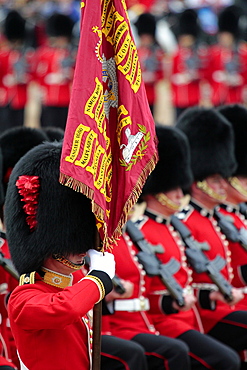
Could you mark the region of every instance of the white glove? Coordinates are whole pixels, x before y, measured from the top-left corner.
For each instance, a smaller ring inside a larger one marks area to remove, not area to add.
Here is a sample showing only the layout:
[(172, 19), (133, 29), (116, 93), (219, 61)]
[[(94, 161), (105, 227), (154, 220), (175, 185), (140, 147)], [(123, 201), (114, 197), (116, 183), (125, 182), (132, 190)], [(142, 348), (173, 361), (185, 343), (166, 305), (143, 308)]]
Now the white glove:
[(95, 270), (102, 271), (108, 274), (111, 279), (115, 276), (115, 263), (114, 256), (112, 253), (106, 252), (102, 253), (97, 251), (93, 249), (89, 249), (87, 253), (90, 259), (90, 271)]

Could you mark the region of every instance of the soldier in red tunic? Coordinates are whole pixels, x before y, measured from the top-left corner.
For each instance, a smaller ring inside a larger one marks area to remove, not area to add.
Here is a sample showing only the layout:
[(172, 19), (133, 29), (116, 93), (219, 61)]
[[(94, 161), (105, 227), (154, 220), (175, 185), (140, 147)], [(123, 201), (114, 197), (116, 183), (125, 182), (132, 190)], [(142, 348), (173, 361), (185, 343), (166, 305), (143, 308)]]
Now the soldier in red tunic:
[(191, 9), (187, 9), (181, 14), (179, 19), (178, 42), (178, 49), (172, 57), (171, 86), (172, 100), (178, 117), (186, 108), (198, 105), (202, 99), (201, 94), (201, 85), (204, 78), (204, 71), (206, 70), (207, 60), (207, 48), (199, 42), (200, 30), (196, 12)]
[(215, 109), (193, 108), (185, 112), (177, 122), (177, 127), (183, 131), (188, 137), (191, 150), (191, 166), (194, 177), (194, 181), (190, 189), (191, 195), (190, 205), (179, 215), (190, 232), (194, 240), (203, 250), (203, 254), (207, 261), (201, 269), (193, 267), (193, 285), (197, 292), (199, 302), (198, 307), (205, 332), (236, 350), (241, 351), (247, 349), (247, 312), (238, 310), (235, 305), (243, 299), (243, 294), (241, 290), (230, 285), (233, 279), (233, 270), (231, 260), (231, 255), (225, 235), (221, 233), (214, 215), (214, 208), (226, 199), (226, 186), (225, 179), (231, 176), (236, 168), (236, 163), (234, 151), (233, 129), (229, 122), (219, 113)]
[(247, 64), (247, 44), (241, 37), (239, 24), (242, 13), (242, 10), (238, 7), (234, 5), (224, 9), (219, 15), (218, 43), (209, 48), (208, 58), (209, 58), (208, 68), (206, 74), (211, 87), (211, 102), (213, 106), (217, 106), (232, 103), (246, 103)]
[[(7, 188), (10, 174), (14, 166), (21, 157), (33, 147), (42, 143), (42, 142), (47, 140), (46, 134), (39, 129), (20, 126), (5, 130), (0, 136), (0, 147), (1, 157), (0, 164), (1, 162), (0, 171), (0, 187), (2, 191), (0, 202), (1, 236), (1, 247), (0, 251), (2, 252), (4, 258), (10, 259), (10, 255), (8, 245), (6, 238), (5, 228), (3, 214), (4, 205)], [(5, 343), (5, 352), (7, 352), (7, 357), (12, 359), (13, 363), (17, 364), (19, 363), (16, 351), (15, 343), (10, 329), (6, 306), (6, 300), (11, 291), (18, 285), (18, 277), (16, 278), (3, 268), (4, 264), (0, 268), (0, 277), (1, 295), (0, 310), (1, 318), (0, 329), (2, 341)]]
[[(153, 246), (159, 245), (161, 250), (156, 249), (156, 255), (162, 265), (179, 286), (183, 299), (178, 295), (176, 300), (175, 288), (171, 291), (165, 284), (166, 280), (162, 280), (161, 276), (155, 276), (151, 278), (151, 285), (148, 296), (150, 303), (149, 315), (157, 330), (163, 335), (179, 339), (185, 342), (190, 349), (191, 369), (206, 369), (210, 368), (225, 369), (238, 369), (240, 360), (238, 354), (227, 346), (207, 335), (203, 334), (203, 329), (198, 310), (195, 306), (196, 298), (193, 293), (192, 282), (192, 272), (188, 265), (184, 246), (180, 237), (171, 224), (171, 217), (181, 206), (181, 202), (184, 195), (182, 189), (188, 189), (193, 180), (190, 164), (190, 154), (188, 141), (185, 135), (177, 128), (157, 126), (156, 130), (159, 142), (159, 162), (146, 183), (143, 190), (142, 197), (146, 202), (146, 207), (144, 215), (138, 222), (140, 228), (149, 244)], [(171, 267), (176, 264), (176, 268)]]
[(40, 88), (42, 96), (41, 126), (53, 126), (65, 129), (71, 92), (71, 88), (74, 72), (76, 53), (72, 43), (72, 36), (73, 22), (69, 17), (63, 14), (54, 14), (47, 19), (46, 26), (46, 30), (48, 37), (47, 44), (38, 48), (36, 51), (33, 62), (33, 70), (34, 78)]
[(142, 72), (142, 78), (144, 82), (148, 101), (150, 108), (152, 113), (154, 113), (155, 104), (157, 103), (156, 84), (164, 78), (164, 62), (165, 54), (159, 45), (156, 39), (156, 22), (155, 18), (152, 14), (148, 13), (142, 13), (138, 18), (135, 24), (136, 25), (139, 37), (138, 54)]
[[(142, 264), (139, 263), (137, 258), (138, 250), (124, 228), (122, 237), (120, 239), (117, 246), (114, 246), (113, 251), (116, 263), (116, 271), (118, 276), (133, 286), (132, 294), (128, 298), (124, 298), (119, 294), (114, 296), (113, 307), (114, 312), (110, 317), (110, 330), (113, 335), (123, 339), (131, 340), (141, 345), (145, 352), (149, 370), (183, 370), (190, 369), (190, 363), (188, 353), (188, 347), (182, 341), (160, 335), (147, 315), (150, 305), (147, 297), (149, 289), (149, 281), (146, 280), (146, 272)], [(112, 303), (108, 301), (108, 306)]]
[(0, 117), (1, 121), (0, 126), (0, 133), (6, 129), (24, 124), (24, 112), (27, 101), (27, 86), (31, 79), (31, 70), (30, 65), (33, 54), (33, 50), (27, 47), (27, 39), (26, 22), (22, 16), (16, 11), (14, 10), (9, 12), (4, 22), (3, 32), (7, 42), (5, 46), (0, 51)]
[[(233, 272), (234, 276), (232, 281), (234, 286), (244, 288), (247, 283), (247, 221), (244, 216), (240, 211), (240, 203), (247, 201), (247, 152), (246, 148), (247, 132), (247, 110), (244, 106), (237, 104), (220, 107), (219, 111), (231, 123), (234, 130), (235, 144), (235, 152), (237, 163), (237, 169), (226, 182), (226, 191), (227, 195), (226, 199), (216, 210), (225, 215), (228, 222), (222, 228), (222, 222), (218, 222), (222, 232), (224, 232), (229, 243), (229, 248), (231, 252)], [(239, 306), (243, 306), (245, 310), (247, 306), (247, 297), (246, 293), (244, 299), (239, 302)], [(233, 234), (229, 232), (233, 229)]]
[[(58, 183), (62, 143), (45, 143), (34, 148), (21, 158), (12, 171), (8, 186), (5, 204), (5, 216), (7, 237), (13, 262), (20, 275), (20, 284), (11, 294), (8, 304), (9, 317), (22, 368), (35, 370), (48, 369), (68, 370), (75, 369), (89, 370), (91, 366), (90, 356), (92, 335), (90, 312), (95, 303), (99, 302), (112, 288), (111, 278), (115, 275), (115, 262), (112, 254), (99, 252), (92, 248), (99, 246), (99, 240), (97, 236), (95, 218), (91, 210), (90, 200), (83, 195), (72, 190)], [(72, 272), (82, 267), (86, 252), (90, 257), (90, 272), (76, 284), (72, 285)]]

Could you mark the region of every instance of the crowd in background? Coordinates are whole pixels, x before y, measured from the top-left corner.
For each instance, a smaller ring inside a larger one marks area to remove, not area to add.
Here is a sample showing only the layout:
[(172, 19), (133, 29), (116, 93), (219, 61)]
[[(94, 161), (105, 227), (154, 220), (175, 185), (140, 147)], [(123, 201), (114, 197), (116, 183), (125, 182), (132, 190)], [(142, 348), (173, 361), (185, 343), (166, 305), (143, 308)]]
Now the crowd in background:
[[(246, 88), (247, 26), (247, 9), (244, 1), (222, 0), (217, 1), (205, 0), (166, 0), (128, 0), (127, 4), (133, 33), (138, 50), (149, 103), (155, 119), (158, 123), (173, 124), (175, 119), (185, 108), (196, 105), (213, 106), (234, 102), (246, 104), (247, 98)], [(2, 131), (11, 126), (24, 125), (34, 127), (49, 126), (65, 128), (80, 30), (80, 2), (71, 0), (61, 1), (26, 1), (2, 1), (0, 11), (0, 130)]]

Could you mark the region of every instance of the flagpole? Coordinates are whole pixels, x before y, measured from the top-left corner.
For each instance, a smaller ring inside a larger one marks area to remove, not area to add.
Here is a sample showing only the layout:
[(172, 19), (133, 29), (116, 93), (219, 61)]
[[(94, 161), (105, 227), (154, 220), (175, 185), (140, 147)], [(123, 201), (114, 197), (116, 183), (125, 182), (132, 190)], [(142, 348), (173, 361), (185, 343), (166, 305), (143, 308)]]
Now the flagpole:
[(101, 360), (101, 328), (102, 308), (102, 301), (101, 301), (95, 305), (93, 311), (93, 337), (92, 366), (92, 370), (100, 370)]

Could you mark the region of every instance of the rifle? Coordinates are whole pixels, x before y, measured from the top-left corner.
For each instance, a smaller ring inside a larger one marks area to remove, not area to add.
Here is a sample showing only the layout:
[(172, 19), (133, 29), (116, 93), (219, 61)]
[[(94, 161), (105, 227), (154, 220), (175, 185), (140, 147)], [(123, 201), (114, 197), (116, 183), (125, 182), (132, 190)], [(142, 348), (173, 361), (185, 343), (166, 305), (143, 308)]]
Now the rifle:
[[(180, 264), (175, 258), (171, 258), (169, 262), (163, 265), (160, 260), (156, 256), (154, 251), (152, 247), (145, 239), (143, 234), (130, 219), (126, 224), (126, 231), (135, 245), (137, 246), (140, 251), (136, 256), (138, 260), (143, 266), (148, 276), (159, 276), (171, 295), (176, 301), (179, 306), (182, 307), (185, 305), (183, 294), (183, 289), (175, 279), (173, 276), (180, 268)], [(163, 252), (163, 248), (159, 245), (155, 247), (161, 247)]]
[(243, 215), (244, 215), (245, 218), (247, 218), (247, 204), (244, 202), (243, 202), (239, 204), (239, 212)]
[[(231, 302), (233, 298), (232, 293), (232, 286), (224, 277), (219, 271), (225, 266), (226, 262), (221, 256), (217, 256), (214, 260), (210, 260), (202, 251), (203, 247), (205, 248), (205, 243), (200, 243), (194, 239), (189, 229), (174, 215), (171, 218), (171, 223), (174, 229), (178, 231), (186, 247), (185, 252), (189, 263), (194, 269), (197, 273), (201, 273), (206, 272), (218, 288), (228, 302)], [(207, 242), (206, 246), (208, 246)]]
[(121, 295), (122, 294), (124, 294), (126, 290), (123, 285), (120, 278), (116, 275), (115, 275), (112, 280), (113, 285), (114, 289), (117, 293)]
[(218, 225), (223, 233), (229, 241), (236, 242), (238, 242), (247, 252), (247, 231), (245, 228), (241, 228), (238, 230), (234, 224), (226, 216), (215, 210), (214, 212), (214, 216), (218, 223)]
[(19, 275), (14, 266), (11, 260), (4, 257), (4, 255), (1, 251), (0, 254), (0, 265), (13, 277), (17, 280), (19, 281)]

